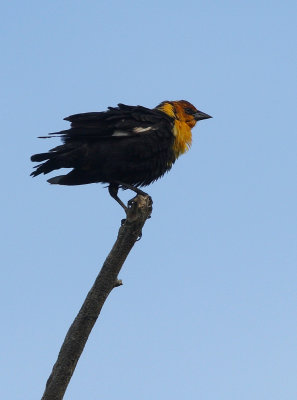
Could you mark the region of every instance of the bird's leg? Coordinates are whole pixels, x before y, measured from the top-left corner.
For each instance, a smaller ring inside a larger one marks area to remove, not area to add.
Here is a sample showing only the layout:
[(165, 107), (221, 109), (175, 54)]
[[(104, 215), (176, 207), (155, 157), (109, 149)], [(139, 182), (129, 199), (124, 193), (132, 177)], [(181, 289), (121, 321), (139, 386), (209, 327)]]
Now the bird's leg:
[[(149, 195), (135, 186), (118, 181), (115, 181), (115, 183), (123, 189), (128, 189), (135, 192), (137, 196), (138, 195), (147, 196)], [(134, 198), (128, 201), (128, 208), (130, 208), (133, 206), (135, 198)]]
[(129, 208), (131, 208), (134, 202), (134, 198), (128, 201), (128, 207), (124, 204), (122, 200), (118, 197), (118, 190), (120, 186), (123, 189), (128, 189), (134, 191), (137, 195), (148, 196), (148, 194), (136, 187), (132, 185), (117, 181), (113, 181), (113, 182), (109, 184), (108, 189), (111, 196), (112, 197), (118, 202), (125, 211), (127, 215), (127, 213)]
[(119, 186), (117, 183), (110, 183), (108, 187), (109, 193), (114, 200), (116, 200), (121, 206), (125, 211), (127, 213), (128, 208), (126, 206), (118, 196), (118, 192)]
[(116, 181), (115, 183), (119, 186), (124, 189), (128, 189), (134, 191), (136, 194), (144, 196), (148, 196), (148, 194), (136, 187), (132, 185), (127, 184), (122, 182)]

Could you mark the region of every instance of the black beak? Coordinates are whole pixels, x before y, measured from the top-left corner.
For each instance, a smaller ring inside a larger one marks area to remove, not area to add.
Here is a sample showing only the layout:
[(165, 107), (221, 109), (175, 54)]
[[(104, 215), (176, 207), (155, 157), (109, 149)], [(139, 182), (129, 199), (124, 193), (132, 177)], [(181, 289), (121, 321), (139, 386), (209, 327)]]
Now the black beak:
[(199, 121), (200, 120), (212, 118), (211, 116), (207, 114), (200, 111), (198, 111), (194, 114), (193, 115), (196, 121)]

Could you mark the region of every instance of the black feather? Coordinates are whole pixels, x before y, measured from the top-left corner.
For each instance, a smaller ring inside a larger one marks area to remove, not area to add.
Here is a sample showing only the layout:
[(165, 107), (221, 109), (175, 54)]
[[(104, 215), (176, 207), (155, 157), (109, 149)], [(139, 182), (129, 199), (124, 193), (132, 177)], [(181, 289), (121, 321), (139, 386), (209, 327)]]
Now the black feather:
[[(175, 156), (173, 152), (173, 145), (174, 137), (172, 133), (173, 119), (163, 112), (156, 109), (150, 109), (140, 106), (131, 106), (119, 104), (118, 107), (112, 108), (104, 112), (95, 112), (71, 115), (64, 120), (71, 122), (71, 129), (49, 134), (62, 137), (63, 144), (52, 149), (47, 153), (36, 154), (31, 157), (31, 161), (46, 161), (38, 166), (31, 175), (36, 176), (41, 173), (45, 174), (61, 168), (73, 168), (69, 174), (49, 179), (51, 184), (76, 185), (97, 182), (108, 182), (119, 181), (138, 186), (147, 185), (160, 177), (170, 169), (175, 160)], [(128, 136), (112, 136), (117, 131), (127, 133)]]

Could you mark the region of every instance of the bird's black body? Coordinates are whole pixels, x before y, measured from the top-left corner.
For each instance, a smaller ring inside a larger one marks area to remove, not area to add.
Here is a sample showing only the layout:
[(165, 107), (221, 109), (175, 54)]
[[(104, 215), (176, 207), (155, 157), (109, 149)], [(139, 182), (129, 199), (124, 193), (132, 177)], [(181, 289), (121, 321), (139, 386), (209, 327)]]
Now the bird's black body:
[(109, 193), (127, 212), (127, 208), (117, 195), (119, 187), (132, 189), (139, 194), (145, 194), (137, 187), (148, 185), (162, 176), (170, 169), (177, 158), (188, 150), (191, 145), (192, 139), (191, 130), (199, 120), (210, 118), (210, 116), (198, 110), (190, 103), (184, 100), (179, 101), (165, 101), (155, 108), (151, 109), (140, 106), (129, 106), (121, 104), (104, 112), (96, 112), (73, 115), (64, 119), (72, 123), (70, 129), (51, 134), (45, 138), (57, 136), (62, 138), (63, 144), (52, 149), (46, 153), (36, 154), (31, 157), (32, 161), (42, 162), (31, 175), (46, 174), (61, 168), (69, 168), (73, 169), (67, 174), (54, 177), (47, 181), (52, 184), (65, 185), (79, 185), (100, 182), (109, 184)]
[(46, 161), (38, 166), (32, 175), (36, 176), (42, 173), (46, 174), (60, 168), (73, 168), (68, 174), (55, 177), (48, 180), (50, 183), (64, 185), (78, 185), (99, 182), (122, 182), (135, 186), (143, 186), (148, 185), (163, 175), (170, 169), (175, 160), (173, 148), (174, 137), (172, 133), (174, 118), (157, 109), (150, 109), (139, 106), (128, 106), (120, 104), (115, 108), (110, 108), (105, 112), (96, 112), (73, 115), (64, 119), (71, 122), (71, 129), (52, 134), (62, 138), (63, 144), (52, 149), (46, 153), (36, 154), (31, 157), (31, 161)]

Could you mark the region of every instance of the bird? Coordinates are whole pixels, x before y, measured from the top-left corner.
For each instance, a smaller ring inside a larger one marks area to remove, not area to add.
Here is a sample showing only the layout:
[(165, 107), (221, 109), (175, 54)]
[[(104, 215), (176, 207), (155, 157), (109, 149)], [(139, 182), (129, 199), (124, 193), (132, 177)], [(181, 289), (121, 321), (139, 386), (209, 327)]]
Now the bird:
[(69, 173), (48, 179), (49, 184), (60, 185), (81, 185), (100, 182), (108, 185), (109, 194), (127, 211), (127, 207), (118, 196), (119, 188), (132, 190), (138, 194), (146, 195), (147, 194), (138, 188), (149, 185), (161, 177), (171, 169), (178, 157), (188, 151), (192, 143), (192, 135), (191, 130), (198, 121), (213, 117), (199, 110), (186, 100), (177, 100), (175, 101), (164, 101), (152, 109), (138, 105), (134, 106), (119, 104), (115, 107), (109, 107), (106, 111), (75, 114), (63, 119), (71, 123), (70, 128), (59, 132), (54, 132), (40, 138), (60, 137), (63, 144), (57, 146), (44, 153), (35, 154), (31, 156), (31, 161), (42, 163), (35, 166), (31, 176), (35, 177), (40, 174), (47, 174), (61, 168), (73, 168)]

